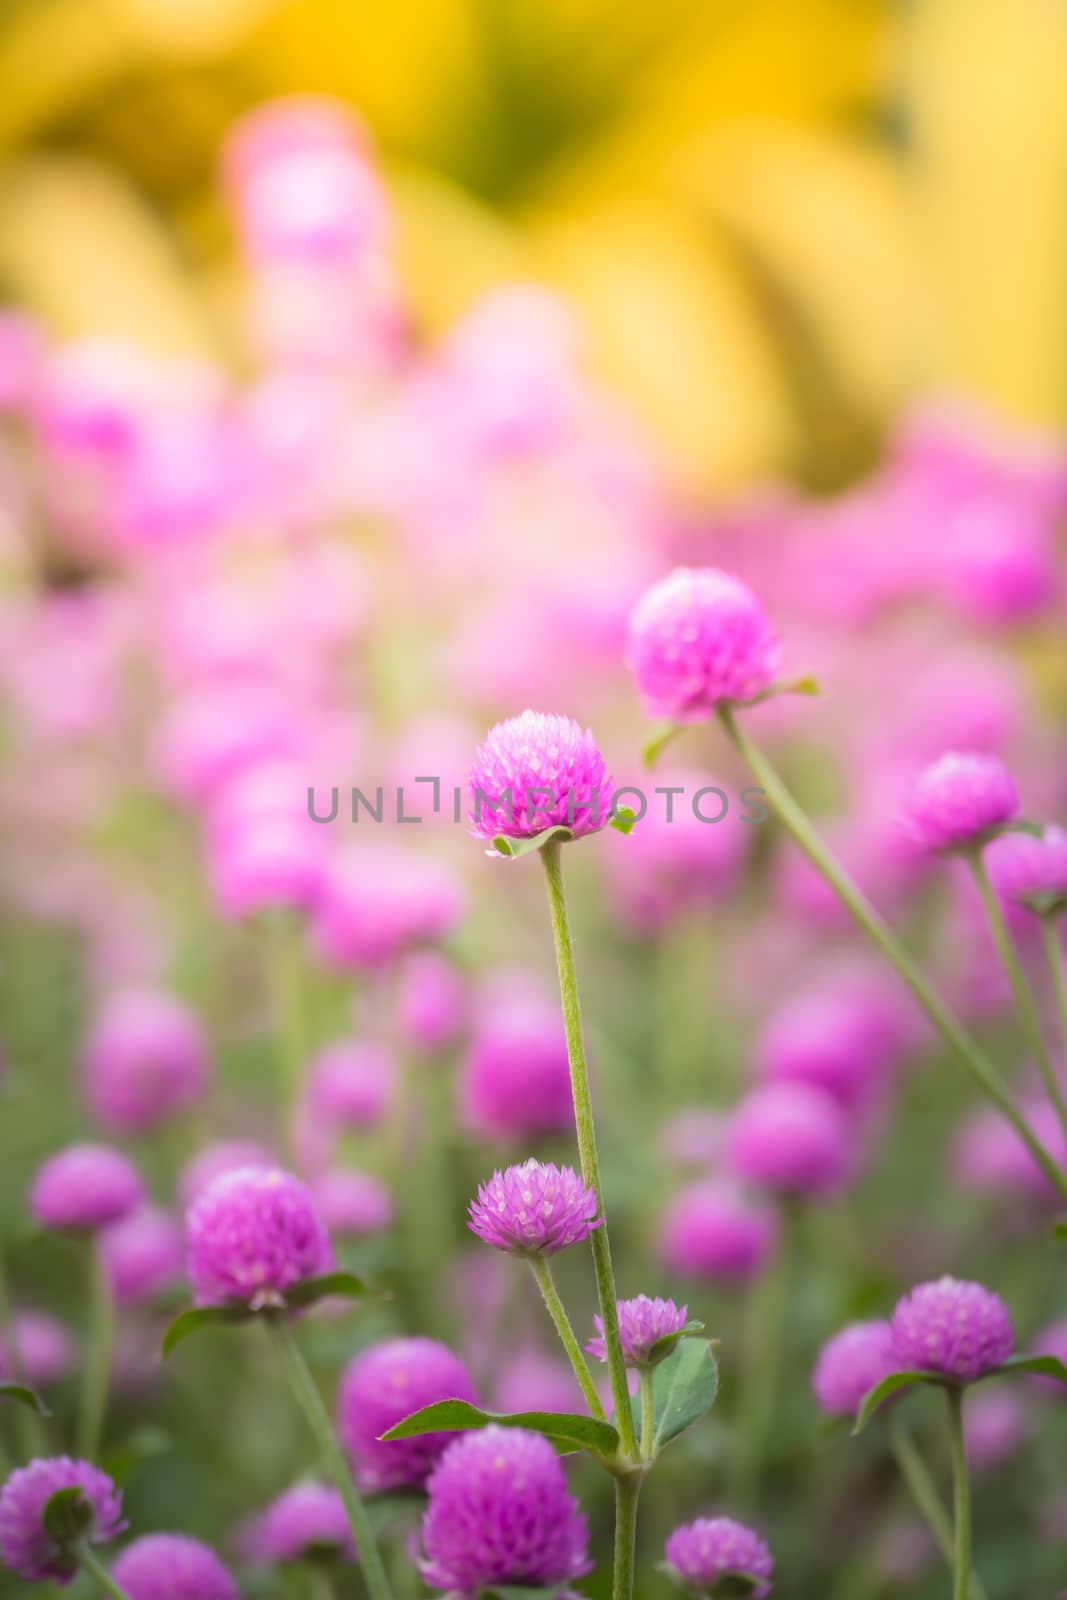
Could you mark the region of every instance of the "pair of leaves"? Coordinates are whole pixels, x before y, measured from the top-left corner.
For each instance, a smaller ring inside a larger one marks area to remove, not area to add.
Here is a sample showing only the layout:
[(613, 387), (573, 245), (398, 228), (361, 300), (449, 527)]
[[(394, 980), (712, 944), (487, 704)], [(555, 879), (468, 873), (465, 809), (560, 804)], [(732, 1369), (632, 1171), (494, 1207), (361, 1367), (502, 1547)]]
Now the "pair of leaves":
[[(511, 859), (518, 859), (537, 851), (552, 841), (569, 842), (575, 837), (573, 831), (565, 825), (553, 825), (530, 837), (515, 837), (499, 834), (492, 839), (493, 852)], [(609, 821), (608, 825), (626, 836), (632, 831), (637, 819), (633, 809), (622, 808)]]
[(583, 1449), (603, 1459), (611, 1459), (618, 1452), (619, 1436), (613, 1425), (582, 1414), (553, 1413), (540, 1411), (504, 1414), (484, 1410), (460, 1399), (441, 1400), (423, 1408), (403, 1419), (380, 1437), (387, 1442), (435, 1432), (470, 1431), (492, 1425), (524, 1428), (546, 1437), (562, 1454)]
[(0, 1382), (0, 1398), (8, 1399), (32, 1409), (42, 1416), (47, 1416), (49, 1413), (44, 1403), (34, 1390), (28, 1386), (12, 1382)]
[[(816, 696), (821, 692), (817, 680), (810, 676), (802, 676), (792, 680), (780, 680), (773, 683), (760, 693), (744, 701), (734, 702), (740, 708), (749, 708), (758, 705), (770, 699), (789, 694)], [(693, 724), (666, 721), (655, 728), (643, 751), (644, 764), (649, 770), (654, 767), (665, 750), (685, 728)]]
[[(254, 1319), (267, 1308), (256, 1309), (242, 1302), (224, 1305), (193, 1308), (182, 1312), (169, 1326), (163, 1340), (162, 1353), (165, 1358), (188, 1337), (205, 1329), (238, 1325)], [(299, 1280), (285, 1291), (283, 1310), (306, 1309), (325, 1298), (336, 1297), (353, 1299), (365, 1297), (373, 1292), (360, 1277), (350, 1272), (339, 1271)]]
[[(920, 1384), (944, 1387), (950, 1382), (941, 1374), (929, 1371), (903, 1370), (889, 1375), (867, 1393), (863, 1400), (856, 1418), (852, 1434), (857, 1435), (864, 1429), (876, 1410), (887, 1400), (897, 1393)], [(1018, 1374), (1043, 1376), (1067, 1385), (1067, 1368), (1057, 1357), (1047, 1354), (1013, 1356), (975, 1381), (986, 1381), (993, 1378)]]

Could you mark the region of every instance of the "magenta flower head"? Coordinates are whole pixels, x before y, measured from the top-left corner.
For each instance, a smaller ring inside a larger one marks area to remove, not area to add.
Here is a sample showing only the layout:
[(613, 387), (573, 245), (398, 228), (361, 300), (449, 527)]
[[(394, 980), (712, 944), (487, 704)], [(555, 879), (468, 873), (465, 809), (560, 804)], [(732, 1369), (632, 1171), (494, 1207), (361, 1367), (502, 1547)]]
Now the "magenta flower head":
[(170, 995), (153, 989), (123, 990), (110, 998), (94, 1023), (84, 1052), (83, 1071), (86, 1098), (92, 1113), (107, 1127), (118, 1132), (145, 1133), (191, 1105), (202, 1096), (208, 1081), (209, 1065), (206, 1043), (200, 1021), (190, 1009)]
[(678, 1193), (664, 1214), (659, 1235), (659, 1258), (672, 1271), (711, 1282), (742, 1283), (757, 1275), (769, 1261), (777, 1243), (778, 1225), (776, 1212), (768, 1202), (750, 1198), (734, 1183), (719, 1179), (693, 1181)]
[(424, 853), (389, 846), (356, 842), (339, 851), (326, 865), (314, 910), (311, 935), (319, 952), (328, 964), (341, 971), (377, 970), (390, 964), (417, 947), (440, 940), (449, 934), (461, 919), (466, 906), (463, 886), (447, 864)]
[(1045, 914), (1061, 911), (1067, 904), (1067, 831), (1051, 825), (1038, 837), (1022, 832), (1005, 834), (993, 840), (985, 854), (985, 861), (992, 884), (1000, 897), (1012, 905), (1021, 906), (1036, 913)]
[(751, 1091), (736, 1110), (727, 1136), (727, 1152), (735, 1174), (749, 1183), (783, 1194), (818, 1198), (833, 1194), (844, 1183), (850, 1169), (852, 1139), (845, 1116), (833, 1098), (824, 1091), (806, 1085), (775, 1083)]
[(529, 992), (503, 993), (486, 1008), (461, 1068), (457, 1088), (461, 1119), (474, 1134), (495, 1139), (521, 1139), (540, 1134), (572, 1131), (574, 1124), (573, 1101), (565, 1032), (558, 1007)]
[(17, 1368), (34, 1388), (42, 1388), (58, 1381), (70, 1371), (74, 1363), (75, 1344), (67, 1328), (55, 1318), (39, 1311), (25, 1310), (16, 1313), (13, 1320), (13, 1334), (18, 1360), (13, 1364), (9, 1351), (0, 1344), (0, 1380), (13, 1380)]
[(758, 598), (742, 580), (714, 568), (678, 568), (643, 594), (629, 618), (626, 658), (647, 715), (675, 720), (698, 720), (722, 703), (744, 703), (770, 687), (780, 667), (781, 647)]
[(150, 1301), (164, 1289), (180, 1281), (183, 1275), (184, 1259), (181, 1226), (171, 1214), (154, 1206), (145, 1206), (103, 1231), (100, 1237), (100, 1247), (103, 1264), (116, 1302), (121, 1305), (137, 1305)]
[(773, 1011), (756, 1044), (757, 1069), (761, 1077), (769, 1081), (806, 1084), (831, 1094), (846, 1110), (862, 1108), (882, 1083), (895, 1053), (895, 1042), (871, 1003), (871, 996), (858, 987), (847, 987), (832, 980), (791, 997)]
[(422, 1522), (422, 1577), (429, 1586), (460, 1596), (476, 1595), (483, 1587), (501, 1585), (550, 1589), (568, 1584), (590, 1570), (587, 1520), (568, 1490), (563, 1465), (551, 1444), (540, 1435), (521, 1429), (492, 1426), (454, 1438), (428, 1480), (428, 1505)]
[(768, 1545), (752, 1530), (728, 1517), (700, 1518), (673, 1531), (665, 1543), (665, 1561), (669, 1572), (692, 1596), (705, 1597), (715, 1593), (719, 1584), (730, 1576), (747, 1577), (755, 1580), (755, 1587), (750, 1591), (755, 1600), (763, 1600), (771, 1591), (770, 1581), (774, 1564)]
[(472, 834), (487, 840), (499, 835), (527, 840), (556, 825), (565, 826), (576, 838), (602, 829), (611, 818), (612, 782), (592, 733), (568, 717), (525, 710), (521, 715), (495, 725), (475, 754), (470, 771)]
[[(52, 1581), (66, 1586), (78, 1571), (77, 1542), (104, 1545), (117, 1537), (126, 1525), (122, 1517), (122, 1496), (109, 1477), (88, 1462), (64, 1457), (36, 1459), (11, 1474), (0, 1493), (0, 1555), (5, 1565), (27, 1581)], [(46, 1506), (55, 1493), (77, 1488), (92, 1514), (88, 1527), (69, 1539), (46, 1526)]]
[[(642, 1294), (632, 1299), (618, 1301), (617, 1305), (623, 1360), (628, 1367), (643, 1368), (654, 1364), (653, 1347), (663, 1338), (684, 1328), (687, 1320), (687, 1306), (678, 1307), (672, 1300), (648, 1297)], [(608, 1360), (602, 1319), (598, 1314), (594, 1319), (598, 1333), (585, 1347), (587, 1352), (602, 1361)]]
[(255, 1309), (284, 1303), (285, 1291), (302, 1280), (327, 1271), (333, 1263), (332, 1248), (309, 1189), (293, 1175), (276, 1167), (245, 1167), (218, 1177), (191, 1207), (186, 1218), (187, 1271), (198, 1305), (244, 1303)]
[(35, 1175), (29, 1195), (30, 1209), (36, 1221), (46, 1228), (58, 1231), (92, 1232), (122, 1219), (136, 1209), (144, 1199), (144, 1189), (136, 1169), (121, 1153), (105, 1145), (82, 1144), (69, 1147), (46, 1160)]
[(469, 1205), (470, 1228), (480, 1239), (496, 1248), (519, 1256), (550, 1255), (587, 1238), (602, 1222), (597, 1197), (573, 1169), (531, 1159), (519, 1165), (496, 1171), (488, 1183), (481, 1185), (476, 1199)]
[(335, 1042), (322, 1050), (308, 1068), (307, 1103), (313, 1117), (325, 1124), (347, 1129), (369, 1128), (380, 1122), (389, 1104), (394, 1075), (392, 1059), (386, 1051), (374, 1043), (352, 1039)]
[(339, 1430), (361, 1488), (370, 1492), (402, 1487), (421, 1487), (453, 1435), (446, 1432), (387, 1442), (379, 1437), (411, 1413), (443, 1399), (455, 1398), (477, 1403), (478, 1397), (464, 1363), (444, 1345), (425, 1337), (391, 1339), (372, 1346), (353, 1358), (343, 1374), (338, 1396)]
[(280, 1494), (245, 1530), (242, 1542), (249, 1563), (258, 1566), (318, 1559), (343, 1559), (351, 1563), (357, 1556), (346, 1512), (339, 1493), (335, 1488), (314, 1482), (303, 1482)]
[(890, 1323), (883, 1319), (850, 1323), (825, 1343), (820, 1350), (812, 1375), (812, 1389), (820, 1408), (829, 1415), (854, 1416), (866, 1394), (898, 1367)]
[(422, 1054), (432, 1055), (448, 1048), (459, 1038), (465, 1019), (466, 1001), (465, 985), (458, 971), (446, 957), (433, 950), (413, 954), (404, 965), (398, 999), (398, 1023), (405, 1041)]
[(392, 1223), (394, 1209), (392, 1197), (388, 1189), (381, 1181), (369, 1174), (355, 1168), (335, 1168), (322, 1174), (312, 1185), (316, 1207), (332, 1238), (362, 1237), (382, 1232)]
[(972, 1383), (1002, 1365), (1014, 1350), (1014, 1331), (1008, 1310), (999, 1297), (981, 1285), (946, 1277), (916, 1287), (899, 1301), (892, 1316), (893, 1345), (897, 1367), (936, 1373), (958, 1384)]
[(181, 1534), (156, 1533), (137, 1538), (121, 1552), (111, 1568), (112, 1580), (133, 1600), (240, 1600), (240, 1592), (234, 1579), (212, 1549), (198, 1540)]
[(902, 821), (905, 830), (919, 846), (930, 852), (949, 852), (983, 845), (997, 828), (1011, 821), (1019, 811), (1019, 799), (1014, 780), (1002, 761), (994, 755), (979, 753), (948, 753), (919, 774), (905, 800)]

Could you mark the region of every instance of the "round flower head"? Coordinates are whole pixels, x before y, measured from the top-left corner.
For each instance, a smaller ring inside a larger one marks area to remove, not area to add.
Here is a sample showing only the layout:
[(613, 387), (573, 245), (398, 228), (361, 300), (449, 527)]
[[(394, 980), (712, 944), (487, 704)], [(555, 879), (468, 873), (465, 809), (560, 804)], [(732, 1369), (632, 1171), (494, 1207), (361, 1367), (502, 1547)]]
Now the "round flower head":
[(1010, 821), (1018, 814), (1019, 802), (1015, 783), (1003, 762), (991, 754), (947, 754), (920, 773), (904, 803), (903, 822), (905, 829), (920, 847), (932, 852), (951, 851), (984, 843), (990, 831)]
[(28, 1310), (15, 1313), (13, 1321), (13, 1334), (18, 1360), (12, 1363), (8, 1351), (0, 1344), (0, 1380), (12, 1380), (17, 1369), (34, 1388), (46, 1387), (64, 1377), (74, 1365), (75, 1344), (66, 1326), (46, 1313)]
[(471, 806), (470, 819), (474, 836), (487, 839), (500, 835), (521, 839), (534, 837), (549, 827), (562, 824), (577, 837), (603, 829), (611, 815), (612, 782), (592, 734), (569, 717), (528, 711), (494, 726), (476, 753), (470, 769)]
[(112, 1565), (111, 1574), (114, 1582), (133, 1600), (240, 1600), (240, 1592), (235, 1581), (212, 1549), (194, 1538), (179, 1534), (155, 1533), (138, 1538), (123, 1550)]
[(343, 1374), (338, 1396), (339, 1430), (361, 1488), (370, 1492), (407, 1486), (420, 1487), (453, 1435), (446, 1432), (383, 1443), (380, 1436), (408, 1415), (432, 1403), (453, 1397), (477, 1404), (478, 1397), (463, 1362), (444, 1345), (425, 1337), (389, 1339), (366, 1349), (354, 1358)]
[(356, 1552), (344, 1505), (336, 1488), (313, 1482), (297, 1484), (279, 1496), (247, 1527), (242, 1541), (248, 1560), (258, 1566), (328, 1557), (356, 1560)]
[(70, 1582), (78, 1569), (78, 1558), (71, 1546), (56, 1540), (45, 1527), (45, 1509), (50, 1498), (61, 1490), (77, 1488), (92, 1510), (92, 1521), (79, 1538), (95, 1545), (106, 1544), (118, 1536), (124, 1528), (121, 1495), (109, 1477), (88, 1462), (64, 1457), (36, 1459), (11, 1474), (0, 1493), (0, 1555), (5, 1565), (27, 1581), (52, 1581), (64, 1585)]
[(194, 1103), (204, 1092), (208, 1076), (207, 1048), (200, 1022), (193, 1012), (170, 995), (153, 990), (126, 990), (112, 996), (94, 1023), (85, 1049), (83, 1068), (86, 1097), (93, 1113), (106, 1127), (121, 1132), (145, 1132)]
[(864, 1105), (883, 1081), (892, 1059), (892, 1042), (863, 992), (849, 990), (831, 981), (792, 997), (773, 1011), (757, 1042), (757, 1069), (761, 1077), (770, 1081), (807, 1084), (831, 1094), (846, 1110)]
[(780, 1193), (822, 1198), (840, 1188), (849, 1171), (851, 1138), (845, 1117), (833, 1098), (821, 1090), (798, 1084), (771, 1084), (750, 1092), (734, 1113), (727, 1140), (728, 1155), (735, 1173), (744, 1180)]
[(573, 1169), (531, 1159), (519, 1165), (495, 1172), (489, 1183), (479, 1186), (478, 1197), (469, 1206), (470, 1228), (480, 1239), (496, 1248), (517, 1255), (550, 1255), (587, 1238), (600, 1223), (598, 1198)]
[(186, 1219), (187, 1271), (198, 1305), (221, 1304), (237, 1301), (257, 1307), (284, 1302), (285, 1291), (295, 1283), (328, 1270), (333, 1260), (329, 1239), (308, 1188), (293, 1175), (276, 1167), (245, 1167), (225, 1174), (214, 1181), (189, 1210)]
[(432, 951), (414, 953), (404, 965), (398, 999), (398, 1023), (404, 1039), (421, 1054), (432, 1055), (448, 1048), (458, 1038), (463, 1026), (466, 999), (464, 983), (458, 971), (444, 956)]
[(508, 1353), (506, 1363), (498, 1378), (493, 1395), (496, 1410), (509, 1414), (526, 1411), (540, 1411), (572, 1413), (586, 1409), (586, 1404), (576, 1382), (574, 1372), (567, 1362), (530, 1348)]
[(467, 1596), (487, 1586), (514, 1585), (548, 1589), (571, 1582), (590, 1570), (587, 1520), (568, 1491), (562, 1462), (550, 1443), (541, 1436), (525, 1430), (494, 1426), (453, 1439), (428, 1481), (428, 1503), (422, 1525), (422, 1575), (428, 1586)]
[(103, 1145), (83, 1144), (69, 1147), (44, 1162), (33, 1179), (29, 1199), (30, 1209), (36, 1221), (48, 1229), (91, 1232), (121, 1220), (140, 1205), (144, 1197), (143, 1184), (133, 1165), (117, 1151)]
[(1010, 904), (1021, 906), (1036, 912), (1059, 910), (1067, 903), (1067, 832), (1051, 825), (1038, 837), (1025, 833), (1005, 834), (993, 840), (984, 857), (991, 881), (999, 896)]
[(316, 900), (312, 930), (313, 941), (328, 964), (341, 971), (375, 970), (394, 962), (414, 948), (439, 940), (451, 932), (464, 914), (464, 888), (445, 863), (426, 854), (390, 846), (357, 842), (340, 851), (327, 864)]
[(774, 1563), (767, 1544), (752, 1530), (728, 1517), (698, 1518), (674, 1530), (665, 1542), (666, 1565), (688, 1591), (700, 1597), (711, 1593), (722, 1579), (730, 1575), (745, 1575), (757, 1581), (751, 1592), (756, 1600), (761, 1600), (771, 1592), (770, 1580)]
[(393, 1198), (385, 1185), (371, 1175), (356, 1169), (337, 1168), (324, 1173), (312, 1184), (315, 1203), (324, 1224), (332, 1237), (361, 1237), (381, 1232), (389, 1226), (393, 1217)]
[(997, 1295), (977, 1283), (960, 1281), (947, 1276), (915, 1288), (899, 1302), (892, 1316), (892, 1336), (897, 1367), (937, 1373), (957, 1383), (970, 1383), (999, 1367), (1014, 1350), (1014, 1332), (1007, 1308)]
[(854, 1415), (866, 1394), (897, 1368), (891, 1326), (885, 1319), (850, 1323), (821, 1347), (812, 1375), (812, 1388), (820, 1408), (829, 1415)]
[(518, 994), (504, 995), (490, 1007), (477, 1028), (459, 1075), (457, 1089), (462, 1120), (476, 1135), (497, 1139), (518, 1139), (551, 1132), (570, 1132), (574, 1125), (573, 1101), (565, 1032), (558, 1006), (546, 1002), (537, 995)]
[[(653, 1347), (659, 1340), (682, 1329), (686, 1325), (688, 1307), (677, 1307), (672, 1300), (640, 1295), (632, 1299), (617, 1301), (621, 1345), (624, 1362), (628, 1366), (639, 1368), (650, 1365)], [(599, 1333), (585, 1346), (588, 1353), (603, 1361), (608, 1360), (602, 1319), (599, 1315), (593, 1318)]]
[(371, 1127), (380, 1121), (388, 1106), (393, 1081), (393, 1063), (387, 1052), (375, 1044), (352, 1039), (339, 1041), (322, 1050), (308, 1068), (307, 1101), (310, 1112), (319, 1121), (329, 1125), (355, 1129)]
[(181, 1279), (183, 1271), (182, 1231), (178, 1223), (168, 1212), (153, 1206), (145, 1206), (102, 1232), (100, 1243), (102, 1259), (116, 1301), (122, 1305), (136, 1305), (150, 1300), (162, 1290)]
[(748, 701), (769, 687), (779, 670), (782, 650), (759, 600), (743, 581), (714, 568), (678, 569), (649, 589), (638, 602), (629, 619), (626, 661), (634, 676), (646, 715), (694, 721), (721, 703)]
[(777, 1239), (777, 1216), (770, 1204), (750, 1199), (733, 1183), (717, 1179), (692, 1182), (679, 1192), (663, 1217), (659, 1237), (660, 1260), (672, 1271), (715, 1282), (744, 1282), (761, 1272), (774, 1250)]

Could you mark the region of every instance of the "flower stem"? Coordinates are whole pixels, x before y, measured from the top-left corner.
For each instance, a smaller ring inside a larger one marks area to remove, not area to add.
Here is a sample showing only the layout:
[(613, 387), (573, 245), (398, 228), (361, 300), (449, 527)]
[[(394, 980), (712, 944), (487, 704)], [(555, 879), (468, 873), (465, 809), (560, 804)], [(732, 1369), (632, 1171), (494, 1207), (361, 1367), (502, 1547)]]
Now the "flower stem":
[(1038, 1065), (1052, 1104), (1067, 1138), (1067, 1106), (1044, 1040), (1033, 994), (1005, 921), (1002, 908), (990, 881), (987, 869), (980, 852), (974, 850), (967, 858), (982, 901), (994, 944), (1010, 983), (1015, 1004), (1027, 1043)]
[(110, 1574), (88, 1544), (81, 1544), (78, 1549), (79, 1564), (93, 1577), (100, 1588), (114, 1600), (130, 1600), (128, 1593), (111, 1578)]
[(633, 1473), (619, 1476), (615, 1479), (615, 1538), (612, 1591), (612, 1600), (633, 1600), (637, 1513), (641, 1482), (641, 1474)]
[(565, 1350), (591, 1414), (597, 1420), (605, 1420), (604, 1410), (588, 1367), (568, 1315), (557, 1288), (547, 1259), (541, 1255), (534, 1255), (529, 1258), (532, 1272), (540, 1290), (543, 1300)]
[(833, 855), (768, 759), (749, 739), (739, 725), (730, 706), (721, 705), (718, 714), (728, 738), (763, 789), (772, 808), (787, 831), (832, 888), (866, 934), (897, 971), (949, 1049), (963, 1062), (983, 1091), (1009, 1121), (1035, 1161), (1062, 1199), (1067, 1200), (1067, 1177), (1020, 1114), (999, 1074), (921, 973), (891, 929)]
[(649, 1367), (643, 1367), (640, 1372), (641, 1430), (641, 1455), (644, 1460), (649, 1461), (653, 1458), (654, 1436), (653, 1384), (652, 1371)]
[(102, 1254), (94, 1238), (87, 1245), (88, 1258), (89, 1343), (81, 1387), (77, 1430), (78, 1450), (81, 1457), (90, 1461), (96, 1460), (102, 1434), (110, 1377), (114, 1335), (114, 1304)]
[(549, 841), (540, 851), (547, 884), (570, 1069), (578, 1148), (583, 1179), (596, 1193), (603, 1222), (590, 1236), (617, 1428), (624, 1455), (636, 1457), (637, 1443), (619, 1331), (616, 1291), (600, 1175), (573, 949), (562, 875), (559, 839)]
[(954, 1571), (953, 1600), (968, 1600), (971, 1570), (970, 1545), (971, 1541), (970, 1492), (962, 1422), (963, 1390), (949, 1386), (945, 1391), (949, 1417), (950, 1437), (954, 1492)]
[(1049, 915), (1041, 917), (1041, 933), (1044, 950), (1052, 982), (1062, 1049), (1067, 1058), (1067, 977), (1057, 917)]
[(324, 1462), (342, 1499), (358, 1553), (367, 1591), (372, 1600), (392, 1600), (390, 1585), (375, 1540), (368, 1514), (336, 1439), (317, 1386), (286, 1317), (282, 1314), (269, 1316), (268, 1325), (285, 1358), (293, 1391), (314, 1436)]
[[(951, 1566), (954, 1560), (954, 1545), (952, 1523), (924, 1461), (912, 1438), (900, 1421), (898, 1413), (894, 1412), (889, 1421), (889, 1435), (892, 1454), (902, 1478), (916, 1506), (947, 1563)], [(968, 1589), (969, 1600), (987, 1600), (978, 1576), (971, 1572)]]

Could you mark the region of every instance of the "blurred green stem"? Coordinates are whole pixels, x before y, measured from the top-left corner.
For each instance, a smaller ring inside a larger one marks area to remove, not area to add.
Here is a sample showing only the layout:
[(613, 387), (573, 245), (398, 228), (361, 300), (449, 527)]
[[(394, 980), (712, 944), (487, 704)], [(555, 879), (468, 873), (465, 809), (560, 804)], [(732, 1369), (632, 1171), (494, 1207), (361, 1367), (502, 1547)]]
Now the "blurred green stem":
[[(889, 1436), (892, 1454), (905, 1485), (947, 1564), (951, 1567), (955, 1557), (952, 1523), (924, 1461), (910, 1434), (901, 1421), (898, 1412), (894, 1409), (889, 1422)], [(985, 1592), (976, 1574), (971, 1572), (968, 1590), (969, 1600), (986, 1600)]]
[[(637, 1444), (619, 1332), (617, 1298), (603, 1198), (573, 948), (563, 883), (560, 841), (551, 839), (540, 851), (546, 879), (558, 969), (570, 1069), (578, 1148), (583, 1179), (596, 1193), (603, 1222), (590, 1236), (616, 1420), (623, 1455), (636, 1458)], [(636, 1516), (636, 1496), (633, 1511)]]
[(83, 1459), (95, 1462), (101, 1441), (110, 1379), (114, 1337), (114, 1305), (104, 1261), (96, 1239), (92, 1238), (86, 1243), (88, 1276), (89, 1338), (81, 1388), (77, 1430), (78, 1452)]
[(596, 1420), (605, 1420), (604, 1410), (587, 1364), (567, 1312), (558, 1291), (547, 1259), (539, 1254), (529, 1257), (531, 1269), (549, 1314), (572, 1367), (591, 1414)]
[(798, 1220), (792, 1202), (783, 1207), (780, 1239), (777, 1254), (753, 1287), (745, 1323), (744, 1358), (738, 1403), (737, 1452), (734, 1462), (734, 1496), (741, 1505), (751, 1505), (755, 1497), (776, 1402), (783, 1337)]
[(342, 1499), (358, 1553), (367, 1591), (372, 1600), (392, 1600), (391, 1590), (366, 1509), (336, 1439), (319, 1391), (285, 1313), (268, 1317), (267, 1324), (285, 1359), (292, 1388), (318, 1446), (322, 1458)]
[(302, 1085), (309, 1047), (299, 925), (289, 913), (269, 912), (262, 917), (260, 927), (263, 944), (270, 1009), (272, 1014), (279, 1081), (279, 1098), (283, 1122), (282, 1135), (283, 1148), (288, 1149), (292, 1139), (294, 1115)]
[(968, 1600), (971, 1569), (971, 1516), (969, 1483), (963, 1429), (963, 1389), (948, 1386), (945, 1391), (949, 1423), (954, 1492), (954, 1569), (953, 1600)]
[(78, 1547), (78, 1559), (82, 1568), (92, 1576), (100, 1588), (114, 1600), (130, 1600), (128, 1593), (116, 1583), (90, 1546), (86, 1542)]
[(1067, 1062), (1067, 981), (1058, 918), (1053, 915), (1041, 917), (1041, 932), (1043, 945), (1052, 983), (1058, 1021), (1061, 1048), (1065, 1062)]
[(974, 851), (968, 854), (969, 864), (982, 901), (993, 942), (1010, 983), (1015, 1005), (1028, 1046), (1037, 1063), (1049, 1095), (1067, 1139), (1067, 1106), (1044, 1040), (1034, 996), (1005, 921), (1002, 909), (980, 852)]
[(999, 1074), (930, 985), (894, 933), (831, 852), (771, 763), (743, 732), (729, 704), (720, 705), (717, 714), (730, 741), (763, 790), (773, 810), (803, 852), (830, 885), (857, 922), (899, 974), (949, 1049), (961, 1060), (988, 1097), (1012, 1125), (1037, 1164), (1063, 1200), (1067, 1202), (1067, 1175), (1049, 1154), (1015, 1106)]

